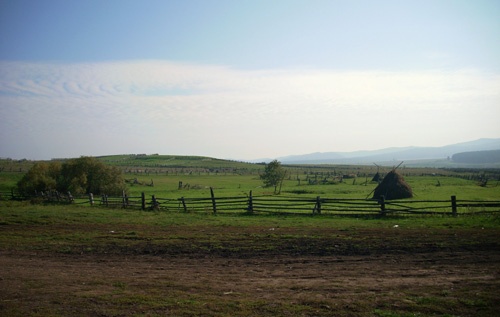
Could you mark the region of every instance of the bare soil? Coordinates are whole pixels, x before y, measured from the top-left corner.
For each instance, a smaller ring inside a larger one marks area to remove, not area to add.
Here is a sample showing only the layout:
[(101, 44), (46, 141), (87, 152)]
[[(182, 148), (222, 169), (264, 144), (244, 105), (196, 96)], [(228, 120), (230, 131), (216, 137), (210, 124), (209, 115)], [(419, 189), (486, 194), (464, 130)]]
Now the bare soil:
[[(103, 235), (101, 243), (80, 244), (67, 253), (51, 250), (2, 250), (0, 254), (0, 315), (5, 316), (437, 316), (495, 316), (500, 310), (500, 254), (498, 230), (466, 231), (455, 229), (437, 231), (384, 229), (349, 232), (326, 230), (315, 231), (313, 238), (302, 228), (215, 228), (207, 226), (193, 229), (188, 233), (181, 234), (185, 228), (136, 238), (131, 242), (114, 239), (109, 243)], [(140, 228), (127, 228), (123, 231), (135, 230), (140, 233)], [(160, 240), (169, 235), (177, 238)]]

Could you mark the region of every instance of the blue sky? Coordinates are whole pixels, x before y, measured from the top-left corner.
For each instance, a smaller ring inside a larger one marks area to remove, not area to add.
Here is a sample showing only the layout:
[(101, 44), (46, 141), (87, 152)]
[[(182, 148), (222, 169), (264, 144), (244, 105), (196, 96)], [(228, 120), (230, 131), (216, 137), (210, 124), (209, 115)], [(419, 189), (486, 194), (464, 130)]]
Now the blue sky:
[(204, 155), (222, 158), (251, 159), (317, 152), (365, 150), (399, 146), (438, 146), (486, 137), (500, 138), (500, 1), (314, 1), (214, 1), (148, 1), (110, 0), (106, 1), (0, 0), (0, 157), (39, 159), (127, 153), (146, 153)]

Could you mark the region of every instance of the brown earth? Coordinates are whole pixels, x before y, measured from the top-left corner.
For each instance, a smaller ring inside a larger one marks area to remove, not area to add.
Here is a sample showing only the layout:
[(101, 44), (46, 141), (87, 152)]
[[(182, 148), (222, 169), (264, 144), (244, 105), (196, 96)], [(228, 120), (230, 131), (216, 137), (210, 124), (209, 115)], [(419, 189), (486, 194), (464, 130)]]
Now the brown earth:
[[(500, 311), (500, 253), (497, 230), (438, 230), (430, 234), (424, 230), (368, 229), (354, 233), (321, 229), (309, 237), (302, 228), (220, 228), (200, 227), (182, 236), (169, 229), (169, 234), (177, 237), (174, 241), (158, 240), (165, 232), (145, 238), (132, 239), (136, 244), (122, 244), (117, 240), (97, 245), (81, 245), (68, 252), (57, 252), (51, 249), (38, 251), (8, 249), (0, 252), (0, 315), (5, 316), (434, 316), (493, 316)], [(202, 233), (209, 238), (202, 241), (192, 238)]]

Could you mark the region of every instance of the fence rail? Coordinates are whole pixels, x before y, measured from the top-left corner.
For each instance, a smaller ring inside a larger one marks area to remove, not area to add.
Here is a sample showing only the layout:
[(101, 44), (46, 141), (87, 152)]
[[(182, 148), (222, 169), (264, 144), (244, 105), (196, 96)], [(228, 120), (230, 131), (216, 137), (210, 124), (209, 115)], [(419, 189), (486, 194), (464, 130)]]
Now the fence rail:
[(500, 212), (500, 201), (460, 200), (453, 196), (446, 200), (385, 200), (383, 196), (378, 200), (368, 199), (360, 199), (309, 197), (263, 196), (253, 196), (251, 190), (248, 195), (231, 197), (216, 197), (212, 188), (210, 197), (184, 198), (159, 198), (154, 195), (148, 196), (144, 193), (139, 196), (129, 196), (124, 193), (120, 196), (112, 196), (102, 195), (96, 198), (92, 194), (80, 197), (74, 197), (69, 193), (63, 194), (55, 192), (45, 193), (39, 193), (33, 196), (23, 196), (13, 192), (0, 192), (0, 199), (7, 200), (31, 200), (37, 202), (75, 204), (121, 208), (148, 210), (192, 212), (207, 212), (211, 213), (226, 212), (232, 212), (298, 214), (376, 215), (395, 214), (447, 214), (455, 216), (459, 214), (484, 213)]

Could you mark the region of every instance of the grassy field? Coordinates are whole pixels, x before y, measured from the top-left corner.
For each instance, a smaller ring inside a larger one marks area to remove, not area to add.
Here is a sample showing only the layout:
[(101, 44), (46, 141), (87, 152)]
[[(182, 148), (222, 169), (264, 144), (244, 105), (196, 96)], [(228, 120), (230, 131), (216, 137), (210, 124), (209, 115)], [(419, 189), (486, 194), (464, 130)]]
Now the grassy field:
[[(171, 198), (177, 198), (181, 196), (190, 197), (201, 197), (210, 195), (210, 186), (216, 192), (223, 196), (235, 196), (248, 194), (251, 189), (255, 195), (272, 194), (273, 188), (262, 188), (262, 182), (257, 175), (178, 175), (172, 176), (158, 175), (140, 176), (133, 177), (145, 185), (129, 185), (128, 189), (131, 195), (138, 195), (142, 192), (154, 194), (160, 197)], [(404, 178), (412, 188), (416, 199), (427, 199), (432, 200), (447, 199), (452, 195), (456, 195), (463, 199), (474, 199), (497, 200), (500, 196), (500, 186), (479, 187), (476, 181), (453, 177), (419, 176), (410, 176)], [(365, 178), (346, 179), (341, 183), (336, 183), (324, 185), (307, 185), (307, 182), (303, 176), (300, 183), (295, 179), (288, 179), (283, 182), (282, 194), (288, 196), (301, 194), (313, 197), (317, 195), (334, 198), (366, 198), (378, 184), (371, 182), (365, 184)], [(178, 190), (179, 180), (185, 185), (190, 184), (189, 189)], [(154, 187), (146, 186), (153, 181)]]
[[(138, 196), (143, 192), (163, 198), (198, 197), (209, 197), (211, 186), (218, 196), (234, 196), (247, 195), (251, 189), (255, 195), (266, 195), (272, 193), (273, 189), (263, 188), (259, 175), (263, 171), (264, 165), (193, 156), (141, 155), (113, 155), (98, 158), (106, 163), (120, 167), (124, 173), (124, 178), (128, 180), (127, 189), (131, 196)], [(500, 170), (412, 168), (407, 168), (403, 165), (398, 170), (405, 178), (412, 188), (416, 199), (423, 200), (436, 200), (449, 199), (451, 195), (455, 195), (460, 199), (473, 199), (496, 200), (500, 197)], [(369, 181), (379, 169), (377, 166), (290, 165), (285, 167), (289, 173), (283, 184), (282, 195), (292, 195), (321, 196), (332, 198), (366, 198), (378, 184)], [(0, 163), (0, 192), (9, 192), (34, 162), (24, 160), (18, 161), (2, 159)], [(478, 186), (478, 180), (481, 176), (489, 179), (488, 185), (484, 187)], [(356, 175), (356, 178), (346, 178), (339, 183), (339, 175)], [(391, 168), (380, 168), (382, 175), (388, 172)], [(323, 180), (327, 180), (327, 185), (313, 185)], [(179, 191), (179, 182), (183, 183), (183, 188)]]
[(173, 213), (51, 205), (43, 206), (3, 201), (0, 206), (0, 314), (10, 316), (333, 316), (492, 316), (500, 309), (497, 298), (500, 287), (498, 275), (500, 220), (497, 215), (453, 217), (419, 217), (349, 218), (231, 214)]
[[(127, 184), (127, 188), (131, 196), (137, 196), (142, 192), (164, 198), (195, 197), (210, 197), (210, 186), (221, 196), (235, 196), (248, 194), (251, 189), (255, 195), (272, 194), (273, 188), (263, 188), (258, 175), (243, 175), (231, 174), (227, 175), (185, 174), (169, 175), (155, 174), (145, 175), (141, 174), (133, 175), (126, 174), (125, 177), (132, 182)], [(455, 195), (462, 199), (473, 199), (496, 200), (500, 197), (500, 186), (492, 182), (490, 186), (484, 187), (478, 186), (477, 181), (449, 176), (444, 177), (428, 176), (408, 176), (404, 178), (412, 188), (416, 199), (426, 199), (431, 200), (448, 199), (451, 195)], [(305, 177), (301, 176), (300, 185), (297, 179), (286, 179), (283, 184), (282, 195), (298, 195), (297, 193), (313, 197), (319, 195), (331, 198), (366, 198), (378, 184), (371, 182), (364, 184), (366, 178), (346, 179), (341, 183), (322, 185), (308, 185)], [(0, 177), (0, 191), (10, 191), (16, 184), (23, 174), (18, 172), (1, 172)], [(179, 189), (179, 182), (183, 182), (183, 186), (189, 184), (189, 188)], [(135, 178), (140, 184), (132, 184)], [(149, 186), (152, 181), (154, 186)]]
[[(317, 177), (303, 174), (295, 175), (284, 180), (280, 195), (273, 195), (273, 188), (264, 188), (258, 174), (212, 173), (187, 173), (170, 174), (162, 173), (151, 173), (147, 175), (143, 173), (125, 174), (127, 180), (126, 187), (131, 202), (139, 209), (141, 204), (141, 193), (145, 193), (147, 204), (151, 204), (152, 196), (171, 202), (163, 201), (161, 205), (163, 210), (179, 210), (183, 207), (178, 200), (182, 197), (187, 199), (194, 198), (208, 199), (203, 203), (196, 205), (188, 203), (188, 208), (195, 208), (202, 209), (208, 212), (213, 208), (210, 199), (212, 189), (216, 198), (227, 197), (239, 197), (245, 201), (251, 191), (254, 198), (273, 196), (277, 199), (315, 199), (318, 195), (323, 199), (359, 199), (361, 204), (366, 199), (372, 198), (377, 183), (368, 181), (366, 177), (362, 177), (332, 181), (326, 184), (308, 184), (308, 180)], [(411, 175), (404, 178), (413, 189), (414, 197), (403, 202), (408, 208), (426, 208), (422, 211), (433, 212), (451, 212), (451, 196), (456, 196), (459, 201), (500, 201), (500, 186), (494, 183), (484, 187), (478, 185), (477, 181), (451, 175), (434, 176), (430, 175), (417, 176)], [(10, 196), (10, 190), (24, 174), (17, 172), (1, 172), (0, 177), (0, 190), (6, 198)], [(458, 212), (463, 213), (489, 211), (493, 208), (473, 207), (458, 207)], [(338, 213), (334, 203), (330, 205), (324, 204), (323, 213)], [(311, 213), (314, 207), (314, 202), (304, 205), (304, 209), (296, 212)], [(89, 206), (88, 197), (84, 196), (76, 199), (76, 203)], [(246, 202), (234, 206), (236, 212), (244, 212), (246, 208)], [(101, 196), (95, 196), (96, 203), (101, 204)], [(375, 204), (370, 211), (377, 213), (378, 208)], [(117, 203), (121, 206), (121, 198), (116, 198)], [(277, 209), (276, 212), (282, 212), (287, 210)], [(284, 202), (285, 207), (290, 203)], [(180, 181), (183, 186), (179, 188)]]
[[(366, 316), (494, 316), (499, 310), (500, 217), (498, 213), (432, 216), (340, 217), (329, 215), (291, 215), (162, 211), (92, 207), (85, 205), (56, 205), (0, 200), (0, 316)], [(162, 198), (210, 197), (210, 186), (217, 196), (244, 196), (251, 190), (254, 195), (269, 195), (273, 189), (263, 188), (258, 175), (262, 165), (190, 157), (183, 161), (180, 157), (126, 155), (101, 158), (124, 169), (126, 179), (138, 181), (127, 183), (129, 195), (152, 194)], [(376, 167), (338, 166), (293, 166), (283, 185), (281, 196), (344, 198), (366, 198), (377, 184), (364, 182), (376, 171)], [(499, 200), (500, 186), (492, 180), (486, 187), (479, 186), (476, 177), (485, 171), (458, 171), (427, 169), (400, 169), (418, 199), (442, 200), (454, 195), (461, 199)], [(0, 166), (0, 191), (9, 191), (29, 168), (30, 162), (5, 161)], [(359, 177), (325, 185), (310, 185), (308, 180), (356, 173)], [(177, 188), (180, 181), (190, 187)]]

